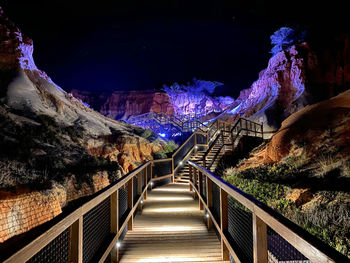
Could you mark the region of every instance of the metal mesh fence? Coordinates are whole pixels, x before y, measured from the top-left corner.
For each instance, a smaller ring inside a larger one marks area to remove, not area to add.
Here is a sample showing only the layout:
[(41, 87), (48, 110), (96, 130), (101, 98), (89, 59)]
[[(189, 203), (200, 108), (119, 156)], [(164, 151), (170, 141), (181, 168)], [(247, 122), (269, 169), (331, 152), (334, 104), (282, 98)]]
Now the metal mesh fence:
[(141, 177), (140, 175), (141, 183), (141, 189), (143, 190), (145, 186), (144, 181), (145, 174), (144, 171), (145, 170), (141, 171)]
[(183, 146), (176, 154), (173, 158), (174, 160), (174, 168), (176, 168), (184, 158), (190, 150), (194, 147), (195, 141), (195, 136), (192, 136)]
[(214, 182), (212, 185), (212, 206), (210, 209), (215, 219), (219, 224), (220, 220), (220, 189)]
[(133, 204), (136, 204), (137, 201), (139, 196), (138, 193), (138, 180), (139, 180), (138, 176), (134, 176), (133, 181)]
[(119, 208), (119, 227), (121, 227), (124, 222), (125, 218), (127, 217), (128, 207), (128, 195), (127, 188), (123, 189), (124, 188), (121, 188), (117, 191), (119, 191), (118, 198), (119, 196), (118, 210)]
[(207, 144), (207, 136), (203, 134), (196, 134), (196, 143), (199, 144)]
[(169, 161), (158, 162), (154, 163), (153, 170), (153, 177), (158, 177), (170, 174), (172, 173), (172, 162), (171, 160)]
[(206, 185), (207, 177), (203, 175), (202, 178), (202, 188), (201, 186), (202, 192), (202, 197), (206, 203), (207, 198), (206, 187)]
[(253, 241), (252, 218), (252, 213), (237, 201), (231, 197), (228, 197), (228, 231), (230, 243), (242, 260), (244, 262), (253, 262)]
[(69, 228), (65, 230), (48, 244), (43, 248), (35, 255), (30, 259), (26, 262), (31, 263), (37, 263), (58, 262), (68, 262), (69, 252)]
[(83, 216), (83, 262), (92, 262), (97, 259), (94, 258), (99, 251), (109, 240), (111, 236), (110, 229), (110, 198), (107, 198)]
[(268, 256), (268, 262), (274, 263), (281, 262), (305, 263), (312, 263), (307, 258), (296, 249), (288, 242), (282, 237), (269, 227), (267, 227), (267, 231), (268, 237), (267, 236)]
[(111, 263), (111, 255), (109, 254), (106, 258), (104, 262), (105, 263)]
[(153, 188), (168, 184), (171, 182), (171, 178), (169, 177), (167, 178), (165, 178), (161, 180), (154, 181), (154, 183)]
[(148, 183), (151, 179), (151, 175), (152, 169), (151, 165), (148, 165), (146, 169), (147, 171), (146, 176), (147, 174), (147, 181)]

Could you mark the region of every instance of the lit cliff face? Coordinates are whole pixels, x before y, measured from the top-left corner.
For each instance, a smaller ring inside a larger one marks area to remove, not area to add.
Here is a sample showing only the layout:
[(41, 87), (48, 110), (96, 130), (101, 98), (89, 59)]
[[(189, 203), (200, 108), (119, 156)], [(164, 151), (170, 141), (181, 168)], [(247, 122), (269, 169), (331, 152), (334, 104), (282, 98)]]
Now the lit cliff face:
[(223, 84), (216, 82), (206, 81), (193, 79), (192, 83), (185, 85), (180, 85), (175, 83), (169, 87), (165, 85), (163, 87), (166, 93), (168, 94), (170, 102), (173, 106), (175, 115), (192, 117), (195, 116), (204, 116), (209, 113), (220, 113), (233, 103), (234, 99), (230, 97), (214, 97), (212, 96), (216, 88), (222, 86)]
[(303, 57), (294, 45), (290, 50), (280, 52), (275, 55), (269, 60), (268, 67), (264, 70), (260, 72), (258, 80), (253, 83), (251, 88), (241, 91), (240, 95), (234, 103), (229, 108), (226, 112), (226, 117), (236, 119), (239, 117), (249, 118), (258, 122), (263, 122), (268, 128), (275, 129), (280, 125), (281, 120), (307, 104), (307, 101), (302, 99), (302, 95), (305, 95), (305, 62)]

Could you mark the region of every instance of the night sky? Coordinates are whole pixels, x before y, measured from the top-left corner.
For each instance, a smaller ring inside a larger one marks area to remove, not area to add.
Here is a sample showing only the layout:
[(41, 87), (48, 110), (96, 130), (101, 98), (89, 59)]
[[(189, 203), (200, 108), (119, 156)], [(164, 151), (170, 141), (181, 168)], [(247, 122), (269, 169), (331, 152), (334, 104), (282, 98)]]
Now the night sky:
[[(195, 77), (200, 79), (219, 81), (225, 84), (224, 94), (236, 96), (238, 91), (249, 87), (258, 77), (258, 72), (265, 68), (270, 57), (269, 52), (271, 48), (269, 36), (281, 26), (293, 26), (297, 24), (315, 31), (333, 30), (335, 24), (338, 28), (347, 26), (348, 19), (342, 2), (332, 1), (329, 7), (329, 1), (266, 1), (228, 0), (202, 1), (192, 0), (178, 1), (156, 0), (142, 0), (96, 1), (92, 4), (78, 1), (47, 1), (25, 1), (7, 0), (0, 3), (9, 17), (21, 28), (23, 32), (34, 40), (34, 58), (38, 68), (45, 71), (59, 85), (66, 90), (74, 89), (91, 90), (126, 90), (159, 88), (165, 83), (186, 82)], [(305, 2), (310, 3), (306, 8)]]

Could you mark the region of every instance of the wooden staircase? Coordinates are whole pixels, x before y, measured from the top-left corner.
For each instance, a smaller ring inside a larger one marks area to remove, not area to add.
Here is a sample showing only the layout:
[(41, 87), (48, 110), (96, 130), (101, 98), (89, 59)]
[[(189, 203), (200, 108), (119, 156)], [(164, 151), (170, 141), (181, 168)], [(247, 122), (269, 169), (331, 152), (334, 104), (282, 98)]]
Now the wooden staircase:
[(187, 184), (176, 183), (162, 186), (151, 191), (143, 205), (142, 214), (135, 217), (133, 231), (128, 231), (120, 247), (120, 263), (154, 262), (171, 263), (169, 262), (204, 263), (214, 262), (217, 263), (228, 263), (231, 261), (223, 261), (220, 242), (213, 229), (209, 230), (203, 220), (204, 214), (199, 208), (198, 201), (193, 198), (193, 194), (189, 189)]

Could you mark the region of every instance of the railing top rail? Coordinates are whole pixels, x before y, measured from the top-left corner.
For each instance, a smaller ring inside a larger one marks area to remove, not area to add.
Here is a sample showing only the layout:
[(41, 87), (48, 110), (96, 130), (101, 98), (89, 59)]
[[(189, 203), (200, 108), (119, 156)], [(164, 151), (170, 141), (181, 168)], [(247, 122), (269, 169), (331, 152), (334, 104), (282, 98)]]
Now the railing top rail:
[(151, 164), (151, 161), (148, 161), (122, 177), (115, 182), (106, 187), (94, 194), (89, 197), (91, 199), (77, 207), (65, 215), (61, 213), (60, 217), (64, 215), (64, 217), (55, 222), (47, 231), (40, 234), (33, 240), (28, 243), (5, 260), (5, 262), (22, 262), (27, 261), (30, 257), (34, 255), (32, 251), (38, 251), (47, 244), (51, 241), (85, 214), (98, 205), (107, 198), (124, 185), (131, 179), (145, 169)]
[[(228, 194), (239, 202), (253, 213), (254, 213), (293, 246), (313, 262), (345, 262), (346, 258), (335, 250), (330, 248), (306, 231), (300, 227), (255, 198), (217, 176), (210, 171), (193, 162), (188, 161), (189, 165), (197, 169)], [(327, 255), (324, 251), (327, 251)]]

